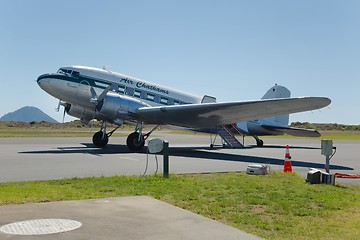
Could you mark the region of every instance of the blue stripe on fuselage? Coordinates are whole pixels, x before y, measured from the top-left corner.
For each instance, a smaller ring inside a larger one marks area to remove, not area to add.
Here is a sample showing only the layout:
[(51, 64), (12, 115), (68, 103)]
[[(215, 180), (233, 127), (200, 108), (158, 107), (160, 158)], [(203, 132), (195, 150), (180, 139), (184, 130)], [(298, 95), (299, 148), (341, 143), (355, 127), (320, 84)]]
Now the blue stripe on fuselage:
[[(37, 82), (38, 82), (43, 79), (50, 78), (55, 79), (62, 80), (66, 81), (80, 84), (83, 81), (89, 82), (90, 86), (98, 88), (105, 89), (106, 87), (100, 85), (96, 85), (96, 82), (97, 82), (108, 85), (112, 84), (103, 80), (92, 78), (84, 76), (75, 77), (71, 76), (67, 76), (62, 74), (44, 74), (40, 76), (39, 76), (37, 80)], [(95, 83), (95, 79), (96, 81)]]

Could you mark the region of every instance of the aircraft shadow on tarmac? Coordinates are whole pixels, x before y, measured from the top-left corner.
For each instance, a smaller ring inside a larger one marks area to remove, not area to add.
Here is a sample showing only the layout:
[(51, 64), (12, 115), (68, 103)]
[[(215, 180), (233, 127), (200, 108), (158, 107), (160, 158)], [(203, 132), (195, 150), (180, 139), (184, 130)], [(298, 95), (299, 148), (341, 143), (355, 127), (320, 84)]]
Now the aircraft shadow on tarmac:
[[(77, 153), (90, 154), (97, 155), (116, 154), (121, 154), (132, 153), (127, 147), (126, 145), (109, 144), (104, 148), (99, 148), (93, 145), (94, 144), (84, 143), (80, 143), (84, 146), (80, 147), (57, 147), (56, 149), (44, 150), (24, 151), (18, 153), (25, 154), (72, 154)], [(139, 152), (142, 153), (146, 153), (146, 151), (142, 151), (144, 152)]]
[[(259, 147), (255, 145), (252, 145), (244, 147), (247, 148), (252, 148), (269, 149), (285, 149), (286, 146), (284, 145), (268, 145), (260, 147)], [(314, 147), (297, 146), (290, 146), (291, 149), (297, 149), (312, 150), (316, 150), (316, 149), (320, 150), (322, 148)]]
[[(206, 148), (201, 148), (201, 150), (198, 148), (185, 148), (181, 147), (181, 148), (174, 147), (170, 149), (170, 156), (186, 157), (204, 159), (241, 162), (262, 164), (281, 165), (285, 164), (283, 159), (262, 157), (260, 156), (252, 156), (233, 154), (217, 152), (207, 151), (202, 151)], [(310, 168), (314, 168), (323, 169), (325, 164), (307, 162), (296, 160), (292, 160), (292, 166)], [(336, 170), (354, 170), (354, 169), (346, 166), (334, 165), (330, 165), (331, 169)]]
[[(258, 156), (251, 156), (236, 154), (224, 153), (217, 151), (212, 151), (220, 148), (211, 149), (204, 147), (170, 147), (169, 152), (170, 156), (194, 158), (205, 160), (211, 160), (228, 161), (252, 163), (278, 165), (284, 165), (284, 159), (271, 158)], [(33, 151), (18, 152), (24, 154), (70, 154), (79, 153), (96, 155), (119, 154), (127, 154), (132, 153), (127, 147), (126, 145), (109, 144), (104, 148), (97, 148), (92, 144), (86, 143), (82, 143), (83, 147), (58, 147), (57, 149)], [(292, 160), (292, 166), (310, 168), (316, 168), (320, 169), (324, 168), (324, 164), (307, 162), (296, 160)], [(331, 165), (331, 169), (338, 170), (354, 170), (353, 168), (345, 166), (335, 165)], [(292, 147), (294, 150), (295, 148), (302, 149), (318, 149), (320, 148), (302, 147)], [(284, 146), (267, 146), (261, 148), (284, 148)], [(147, 154), (146, 150), (137, 153), (140, 154)], [(240, 149), (238, 153), (242, 153)]]

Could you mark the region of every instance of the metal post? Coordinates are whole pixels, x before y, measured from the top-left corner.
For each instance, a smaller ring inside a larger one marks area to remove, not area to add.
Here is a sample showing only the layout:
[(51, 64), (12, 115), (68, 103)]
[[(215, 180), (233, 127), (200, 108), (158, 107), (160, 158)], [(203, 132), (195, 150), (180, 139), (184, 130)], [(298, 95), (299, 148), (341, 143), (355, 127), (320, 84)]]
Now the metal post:
[(321, 154), (325, 156), (326, 158), (325, 169), (327, 173), (330, 173), (330, 156), (332, 155), (333, 149), (333, 144), (332, 140), (321, 140)]
[(164, 178), (168, 178), (169, 176), (169, 142), (167, 141), (163, 141), (163, 176)]
[(325, 171), (328, 173), (330, 173), (330, 156), (327, 155), (326, 158)]

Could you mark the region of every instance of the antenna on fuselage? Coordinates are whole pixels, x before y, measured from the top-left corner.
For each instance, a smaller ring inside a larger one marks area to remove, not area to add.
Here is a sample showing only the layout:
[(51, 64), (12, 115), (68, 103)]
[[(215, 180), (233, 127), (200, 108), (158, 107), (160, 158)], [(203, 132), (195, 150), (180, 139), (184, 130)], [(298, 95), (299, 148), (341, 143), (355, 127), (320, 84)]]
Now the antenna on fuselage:
[(107, 65), (103, 65), (102, 67), (102, 71), (103, 70), (110, 72), (110, 70), (109, 70), (111, 66)]

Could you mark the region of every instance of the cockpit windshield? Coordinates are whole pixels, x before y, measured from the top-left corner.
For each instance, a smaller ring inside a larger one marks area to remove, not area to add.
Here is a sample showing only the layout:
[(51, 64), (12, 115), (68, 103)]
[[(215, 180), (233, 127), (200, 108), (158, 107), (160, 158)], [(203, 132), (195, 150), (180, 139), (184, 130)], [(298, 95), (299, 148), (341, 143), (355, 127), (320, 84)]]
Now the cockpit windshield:
[(70, 76), (72, 71), (70, 70), (68, 70), (61, 68), (57, 71), (57, 73), (62, 74), (70, 74)]
[(80, 74), (79, 72), (75, 71), (62, 68), (60, 68), (57, 72), (57, 73), (62, 74), (69, 76), (70, 76), (78, 78)]

